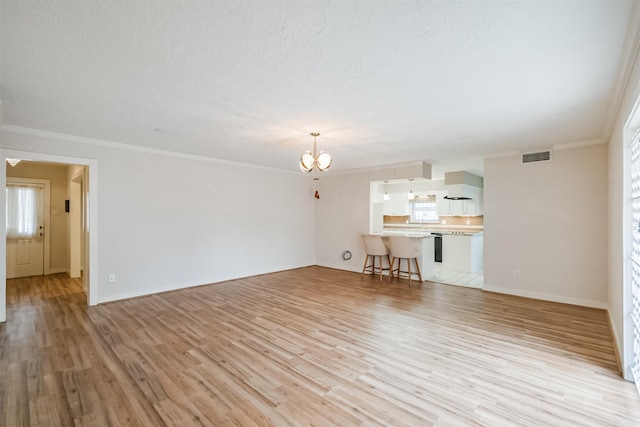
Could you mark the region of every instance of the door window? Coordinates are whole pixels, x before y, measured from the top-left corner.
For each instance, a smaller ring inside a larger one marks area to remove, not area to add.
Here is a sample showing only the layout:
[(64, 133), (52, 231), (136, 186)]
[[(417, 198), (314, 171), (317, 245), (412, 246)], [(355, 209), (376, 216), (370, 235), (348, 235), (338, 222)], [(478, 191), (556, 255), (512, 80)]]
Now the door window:
[(39, 192), (41, 189), (37, 186), (25, 185), (7, 184), (6, 193), (6, 231), (8, 239), (31, 239), (37, 236), (39, 225), (39, 205), (41, 198)]

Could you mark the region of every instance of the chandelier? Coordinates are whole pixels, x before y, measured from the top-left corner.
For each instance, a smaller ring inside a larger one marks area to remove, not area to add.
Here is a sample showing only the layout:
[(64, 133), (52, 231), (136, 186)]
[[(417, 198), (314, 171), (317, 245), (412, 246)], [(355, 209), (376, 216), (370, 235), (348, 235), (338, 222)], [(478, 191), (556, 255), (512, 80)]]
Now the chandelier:
[(332, 163), (332, 158), (329, 154), (322, 151), (318, 153), (317, 150), (317, 138), (320, 134), (316, 132), (309, 134), (314, 137), (313, 153), (307, 150), (300, 156), (300, 168), (301, 172), (310, 173), (315, 167), (318, 171), (323, 172), (329, 169)]

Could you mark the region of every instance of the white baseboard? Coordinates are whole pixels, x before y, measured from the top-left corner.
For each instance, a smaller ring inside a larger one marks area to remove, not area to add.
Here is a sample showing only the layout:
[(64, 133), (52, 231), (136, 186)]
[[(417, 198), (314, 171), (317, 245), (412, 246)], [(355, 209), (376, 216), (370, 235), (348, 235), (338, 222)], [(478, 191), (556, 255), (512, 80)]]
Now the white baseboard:
[(619, 338), (617, 334), (616, 330), (614, 326), (615, 324), (611, 316), (611, 311), (607, 308), (607, 316), (609, 328), (612, 336), (612, 343), (618, 366), (620, 375), (624, 377), (623, 360), (621, 356), (623, 351), (621, 344), (623, 342)]
[(542, 293), (530, 291), (525, 291), (508, 288), (488, 286), (485, 285), (482, 289), (485, 291), (530, 298), (568, 304), (608, 310), (608, 306), (606, 302), (591, 300), (569, 297), (558, 295)]
[(51, 274), (67, 273), (68, 275), (68, 270), (65, 268), (56, 268), (54, 269), (50, 268), (46, 274), (48, 275)]
[(354, 272), (361, 273), (362, 271), (362, 266), (361, 262), (358, 266), (350, 266), (345, 262), (341, 262), (343, 263), (329, 263), (315, 264), (321, 267), (325, 267), (334, 269)]
[(210, 285), (223, 282), (274, 273), (308, 267), (314, 264), (308, 264), (310, 265), (298, 266), (283, 266), (283, 270), (278, 270), (258, 272), (244, 276), (222, 277), (211, 279), (204, 279), (195, 283), (185, 283), (168, 285), (163, 287), (159, 287), (104, 297), (98, 296), (97, 304), (100, 304), (145, 296), (167, 292), (195, 287)]

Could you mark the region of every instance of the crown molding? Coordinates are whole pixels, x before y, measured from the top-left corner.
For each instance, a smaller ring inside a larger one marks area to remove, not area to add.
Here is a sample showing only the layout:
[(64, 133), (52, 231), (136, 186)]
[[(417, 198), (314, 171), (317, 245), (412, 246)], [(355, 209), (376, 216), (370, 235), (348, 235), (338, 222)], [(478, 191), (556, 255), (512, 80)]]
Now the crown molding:
[(530, 148), (519, 150), (512, 150), (494, 153), (482, 157), (486, 160), (489, 159), (509, 157), (518, 156), (525, 153), (533, 153), (533, 152), (549, 150), (554, 151), (586, 147), (591, 146), (607, 144), (607, 141), (601, 138), (597, 138), (597, 139), (574, 141)]
[(119, 150), (132, 151), (183, 159), (250, 168), (265, 170), (275, 172), (296, 175), (300, 175), (296, 172), (270, 167), (209, 157), (153, 148), (142, 146), (121, 143), (105, 140), (84, 137), (30, 128), (7, 124), (0, 124), (0, 131), (63, 141), (68, 142), (114, 149)]
[(603, 139), (607, 142), (610, 138), (616, 121), (621, 109), (625, 94), (628, 90), (634, 67), (638, 60), (640, 53), (640, 2), (634, 0), (631, 12), (623, 49), (618, 68), (618, 75), (616, 79), (615, 87), (612, 93), (607, 111), (608, 113), (603, 131)]
[(326, 173), (325, 176), (333, 176), (342, 175), (363, 173), (372, 172), (377, 172), (382, 170), (386, 170), (395, 168), (414, 167), (419, 166), (421, 167), (424, 163), (428, 164), (430, 163), (420, 160), (412, 161), (399, 163), (389, 164), (383, 164), (358, 168), (354, 168), (346, 169), (338, 171)]
[(569, 142), (551, 145), (551, 150), (560, 150), (578, 148), (599, 145), (603, 144), (607, 144), (607, 140), (603, 138), (597, 138), (597, 139)]

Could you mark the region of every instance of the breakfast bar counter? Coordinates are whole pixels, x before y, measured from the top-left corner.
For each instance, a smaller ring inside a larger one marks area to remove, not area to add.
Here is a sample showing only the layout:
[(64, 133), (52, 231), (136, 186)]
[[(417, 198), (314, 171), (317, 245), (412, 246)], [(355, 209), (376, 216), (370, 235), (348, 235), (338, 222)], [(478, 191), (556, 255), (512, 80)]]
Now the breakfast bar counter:
[(411, 238), (414, 242), (414, 244), (420, 248), (420, 257), (418, 257), (418, 262), (423, 280), (433, 280), (435, 275), (434, 250), (434, 236), (429, 233), (417, 231), (397, 231), (385, 230), (381, 235), (388, 248), (388, 236), (406, 236)]

